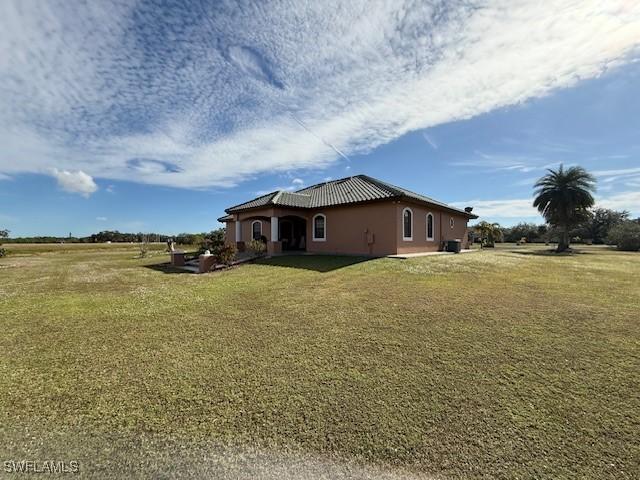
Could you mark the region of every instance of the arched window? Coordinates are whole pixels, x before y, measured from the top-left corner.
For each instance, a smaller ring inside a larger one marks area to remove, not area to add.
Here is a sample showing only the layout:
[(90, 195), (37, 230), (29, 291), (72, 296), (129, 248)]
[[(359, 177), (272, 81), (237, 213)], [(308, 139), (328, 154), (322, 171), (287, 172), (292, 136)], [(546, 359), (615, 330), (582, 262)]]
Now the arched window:
[(455, 225), (455, 222), (453, 217), (451, 217), (450, 220), (450, 228), (452, 228), (453, 229)]
[(405, 208), (403, 211), (403, 240), (408, 241), (412, 241), (413, 219), (413, 214), (411, 209)]
[(318, 214), (313, 217), (312, 224), (312, 237), (313, 241), (326, 241), (326, 216), (323, 214)]
[(428, 213), (426, 217), (426, 233), (427, 241), (433, 241), (434, 239), (434, 217), (432, 213)]
[(253, 221), (251, 225), (252, 229), (252, 238), (255, 240), (260, 240), (260, 239), (262, 235), (262, 222), (257, 220)]

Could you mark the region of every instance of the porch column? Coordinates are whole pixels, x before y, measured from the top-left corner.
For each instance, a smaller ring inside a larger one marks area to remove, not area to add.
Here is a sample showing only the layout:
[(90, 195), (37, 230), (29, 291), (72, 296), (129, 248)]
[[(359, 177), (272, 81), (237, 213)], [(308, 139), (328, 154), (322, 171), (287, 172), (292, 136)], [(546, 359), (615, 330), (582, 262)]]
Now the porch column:
[(280, 254), (282, 251), (282, 245), (279, 239), (279, 219), (275, 216), (271, 216), (271, 237), (267, 244), (267, 252), (268, 256)]
[(241, 222), (238, 215), (236, 219), (235, 224), (235, 233), (236, 247), (239, 252), (243, 252), (245, 249), (245, 244), (243, 240), (242, 242), (242, 227)]
[(241, 235), (242, 237), (241, 230), (241, 222), (238, 217), (235, 222), (235, 238), (236, 242), (240, 242), (242, 240)]

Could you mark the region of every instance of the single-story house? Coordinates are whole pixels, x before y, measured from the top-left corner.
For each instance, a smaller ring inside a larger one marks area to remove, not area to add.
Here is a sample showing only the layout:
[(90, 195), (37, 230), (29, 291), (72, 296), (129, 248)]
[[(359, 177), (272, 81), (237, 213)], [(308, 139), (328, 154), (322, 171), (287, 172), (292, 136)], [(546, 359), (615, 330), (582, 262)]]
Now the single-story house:
[(460, 210), (433, 199), (364, 175), (358, 175), (313, 185), (294, 192), (286, 191), (276, 191), (226, 209), (227, 215), (217, 220), (226, 224), (226, 242), (237, 244), (239, 250), (243, 250), (246, 242), (252, 239), (260, 239), (267, 243), (267, 251), (271, 254), (287, 251), (304, 251), (318, 253), (353, 254), (378, 256), (435, 251), (443, 249), (444, 241), (458, 239), (462, 241), (462, 248), (468, 247), (467, 221), (478, 217), (471, 213), (471, 209)]

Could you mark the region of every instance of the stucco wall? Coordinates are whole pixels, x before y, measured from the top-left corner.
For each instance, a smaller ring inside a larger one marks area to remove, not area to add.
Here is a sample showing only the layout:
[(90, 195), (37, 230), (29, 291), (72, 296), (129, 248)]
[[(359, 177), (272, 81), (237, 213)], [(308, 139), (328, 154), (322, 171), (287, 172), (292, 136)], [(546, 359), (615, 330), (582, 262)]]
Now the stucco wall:
[[(463, 248), (467, 246), (466, 230), (468, 221), (466, 217), (441, 210), (416, 204), (391, 201), (383, 201), (358, 205), (332, 207), (312, 210), (264, 209), (240, 213), (242, 224), (242, 241), (251, 241), (251, 224), (254, 219), (262, 222), (262, 234), (271, 241), (271, 216), (296, 215), (306, 219), (306, 246), (308, 252), (374, 255), (386, 255), (398, 253), (412, 253), (440, 250), (441, 240), (458, 239), (463, 240)], [(313, 241), (312, 228), (313, 217), (320, 212), (326, 216), (326, 241)], [(413, 241), (403, 241), (402, 221), (403, 208), (411, 208), (413, 215)], [(426, 216), (430, 211), (434, 216), (434, 241), (427, 241)], [(227, 222), (226, 241), (235, 242), (235, 221)], [(450, 218), (454, 218), (454, 228), (450, 226)], [(373, 244), (367, 243), (373, 235)]]
[[(388, 202), (379, 202), (354, 206), (335, 207), (314, 210), (307, 215), (307, 252), (376, 255), (384, 255), (396, 253), (395, 220), (396, 205), (392, 202)], [(321, 213), (326, 216), (326, 241), (314, 241), (312, 234), (312, 220), (315, 215)], [(368, 240), (373, 234), (373, 243), (369, 245)]]
[(248, 242), (252, 240), (252, 224), (255, 220), (261, 222), (262, 228), (262, 235), (266, 237), (268, 242), (271, 238), (271, 232), (270, 221), (263, 218), (250, 218), (242, 221), (242, 241)]
[(226, 221), (225, 232), (225, 242), (228, 243), (232, 244), (236, 242), (235, 235), (235, 222), (233, 221), (228, 221), (227, 223)]
[[(402, 202), (396, 205), (397, 211), (397, 227), (398, 253), (412, 253), (432, 251), (438, 251), (443, 240), (459, 239), (463, 241), (463, 249), (467, 244), (466, 232), (468, 219), (461, 215), (457, 215), (441, 210), (420, 205), (407, 203)], [(413, 233), (411, 241), (403, 239), (403, 212), (405, 208), (411, 209), (413, 216)], [(434, 241), (428, 241), (426, 228), (427, 216), (428, 212), (434, 215)], [(452, 229), (449, 220), (453, 218), (454, 225)]]
[[(241, 235), (241, 241), (248, 242), (252, 239), (252, 220), (243, 220), (241, 227), (242, 230)], [(235, 237), (235, 221), (226, 222), (225, 241), (228, 243), (234, 243), (238, 240)], [(262, 234), (270, 241), (270, 221), (262, 219), (256, 220), (262, 222)]]
[[(253, 221), (260, 221), (262, 225), (262, 235), (266, 237), (267, 241), (271, 241), (271, 216), (281, 217), (291, 215), (299, 216), (307, 220), (308, 212), (301, 210), (282, 208), (264, 208), (243, 212), (239, 214), (239, 218), (242, 223), (241, 241), (247, 242), (252, 239), (252, 226)], [(231, 242), (235, 242), (235, 221), (229, 221), (226, 226), (226, 241)]]

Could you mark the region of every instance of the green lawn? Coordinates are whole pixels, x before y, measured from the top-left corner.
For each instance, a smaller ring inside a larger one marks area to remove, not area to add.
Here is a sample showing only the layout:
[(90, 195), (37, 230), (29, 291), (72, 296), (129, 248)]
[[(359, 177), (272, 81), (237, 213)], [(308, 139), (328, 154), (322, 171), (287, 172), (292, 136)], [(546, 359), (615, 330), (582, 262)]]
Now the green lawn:
[(168, 478), (172, 476), (342, 478), (376, 477), (513, 478), (639, 478), (640, 470), (640, 255), (612, 251), (605, 247), (583, 247), (573, 256), (546, 255), (543, 247), (507, 247), (460, 255), (368, 260), (348, 257), (283, 257), (206, 275), (183, 274), (157, 265), (167, 260), (160, 251), (145, 259), (136, 259), (137, 246), (86, 247), (47, 250), (19, 248), (0, 262), (0, 460), (76, 460), (87, 477)]

